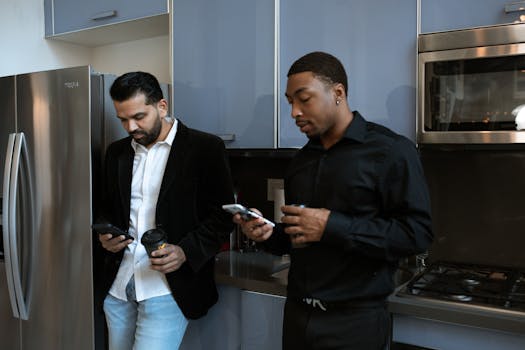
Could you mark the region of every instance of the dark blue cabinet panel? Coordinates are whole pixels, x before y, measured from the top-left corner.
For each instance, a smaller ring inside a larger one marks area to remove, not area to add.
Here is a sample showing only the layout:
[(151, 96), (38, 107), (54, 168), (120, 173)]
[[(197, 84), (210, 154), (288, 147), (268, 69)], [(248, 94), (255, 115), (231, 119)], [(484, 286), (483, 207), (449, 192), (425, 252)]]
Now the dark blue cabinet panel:
[[(294, 60), (311, 51), (326, 51), (338, 57), (346, 67), (349, 83), (349, 104), (352, 109), (360, 111), (366, 119), (380, 123), (414, 140), (415, 136), (415, 109), (417, 6), (416, 0), (366, 0), (356, 1), (334, 0), (282, 0), (281, 4), (280, 39), (280, 84), (284, 93), (286, 86), (286, 77), (287, 71)], [(280, 146), (285, 147), (305, 143), (306, 137), (292, 132), (297, 129), (290, 115), (290, 108), (283, 94), (280, 94), (280, 131), (289, 137), (280, 139)]]
[[(415, 140), (415, 91), (417, 20), (417, 0), (360, 0), (356, 1), (334, 0), (278, 0), (279, 8), (274, 10), (274, 0), (250, 2), (239, 0), (179, 0), (174, 3), (173, 16), (173, 50), (174, 106), (175, 115), (192, 127), (235, 139), (226, 143), (229, 148), (278, 148), (301, 147), (308, 139), (299, 131), (290, 115), (290, 108), (284, 96), (288, 69), (294, 60), (311, 51), (321, 50), (329, 52), (340, 58), (349, 72), (349, 102), (351, 107), (358, 110), (369, 120), (381, 123)], [(275, 17), (279, 18), (279, 31), (275, 31)], [(276, 75), (276, 62), (279, 68)]]
[[(423, 33), (444, 31), (494, 25), (507, 23), (511, 23), (519, 19), (520, 12), (505, 13), (505, 5), (518, 1), (508, 0), (421, 0), (421, 32)], [(525, 12), (520, 13), (525, 15)]]
[(46, 35), (54, 35), (112, 24), (156, 15), (165, 14), (168, 12), (167, 0), (150, 0), (146, 1), (136, 0), (93, 0), (89, 1), (75, 0), (57, 0), (49, 1), (45, 0), (46, 14), (52, 14), (53, 20), (47, 24), (52, 26), (52, 29), (46, 28)]
[(221, 136), (229, 148), (275, 148), (275, 110), (274, 105), (275, 87), (274, 0), (255, 1), (235, 0), (179, 0), (174, 3), (173, 16), (173, 60), (174, 114), (189, 126)]

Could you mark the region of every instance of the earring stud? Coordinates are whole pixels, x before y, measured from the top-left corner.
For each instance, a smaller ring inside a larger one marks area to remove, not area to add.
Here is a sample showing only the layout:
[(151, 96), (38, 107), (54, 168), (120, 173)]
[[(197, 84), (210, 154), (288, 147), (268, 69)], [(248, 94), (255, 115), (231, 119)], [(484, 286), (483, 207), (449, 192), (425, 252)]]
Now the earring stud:
[(338, 98), (336, 101), (336, 105), (339, 105), (340, 104), (340, 100)]

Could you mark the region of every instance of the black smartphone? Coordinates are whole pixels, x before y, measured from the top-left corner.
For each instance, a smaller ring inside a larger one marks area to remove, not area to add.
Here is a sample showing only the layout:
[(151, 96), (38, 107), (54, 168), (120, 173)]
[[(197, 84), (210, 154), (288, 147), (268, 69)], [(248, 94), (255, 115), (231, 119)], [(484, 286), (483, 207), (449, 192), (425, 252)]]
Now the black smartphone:
[(93, 224), (92, 227), (98, 234), (104, 234), (111, 233), (113, 237), (119, 236), (120, 235), (124, 235), (126, 239), (129, 239), (134, 240), (134, 237), (130, 235), (130, 234), (119, 228), (109, 223), (104, 223), (100, 224)]

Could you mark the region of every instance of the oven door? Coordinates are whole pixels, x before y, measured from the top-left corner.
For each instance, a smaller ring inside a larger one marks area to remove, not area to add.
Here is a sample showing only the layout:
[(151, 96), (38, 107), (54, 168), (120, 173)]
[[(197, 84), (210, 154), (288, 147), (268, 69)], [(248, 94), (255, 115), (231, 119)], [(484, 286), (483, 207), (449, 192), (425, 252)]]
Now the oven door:
[(418, 112), (417, 131), (418, 143), (460, 144), (465, 143), (483, 144), (488, 143), (525, 143), (525, 108), (520, 112), (525, 105), (525, 44), (522, 43), (436, 51), (420, 53), (418, 57)]

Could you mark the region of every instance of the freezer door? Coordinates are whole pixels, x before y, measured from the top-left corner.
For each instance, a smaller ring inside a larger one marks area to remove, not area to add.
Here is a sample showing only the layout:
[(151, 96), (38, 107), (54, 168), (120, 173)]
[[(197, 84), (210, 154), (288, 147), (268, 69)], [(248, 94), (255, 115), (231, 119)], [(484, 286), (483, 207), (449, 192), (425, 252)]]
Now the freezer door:
[(6, 286), (6, 276), (5, 265), (3, 261), (0, 261), (0, 349), (7, 349), (20, 350), (20, 320), (13, 317), (11, 309), (10, 300)]
[[(9, 295), (7, 278), (8, 274), (12, 276), (12, 270), (7, 271), (6, 265), (4, 259), (3, 225), (0, 219), (0, 313), (0, 348), (20, 350), (20, 320), (13, 316), (13, 311), (12, 299)], [(0, 206), (3, 206), (4, 187), (3, 187), (6, 157), (9, 135), (15, 132), (15, 80), (14, 76), (0, 78), (0, 197)], [(0, 208), (0, 216), (3, 220), (3, 208)], [(9, 244), (4, 245), (8, 248)]]
[[(8, 153), (8, 144), (9, 134), (14, 133), (16, 129), (15, 128), (15, 77), (13, 76), (0, 78), (0, 218), (2, 215), (2, 208), (3, 204), (4, 190), (3, 186), (4, 178), (6, 155)], [(4, 256), (3, 229), (0, 232), (0, 260), (3, 260)], [(0, 289), (7, 288), (5, 283), (0, 284)], [(2, 225), (1, 220), (0, 221), (0, 225)]]
[(16, 123), (15, 118), (15, 77), (13, 76), (0, 78), (0, 164), (1, 168), (0, 175), (0, 196), (3, 191), (3, 183), (4, 167), (9, 134), (16, 131), (15, 127)]
[[(35, 229), (33, 242), (24, 241), (20, 252), (33, 251), (34, 267), (32, 272), (23, 277), (22, 281), (30, 281), (32, 288), (28, 321), (22, 321), (22, 349), (81, 349), (92, 350), (94, 341), (93, 326), (92, 256), (91, 211), (90, 100), (90, 67), (81, 67), (19, 75), (16, 82), (17, 108), (17, 131), (24, 134), (27, 147), (30, 181), (33, 192), (33, 206), (31, 215), (21, 209), (17, 214), (18, 223), (33, 222)], [(19, 197), (17, 207), (24, 208), (24, 196)]]

